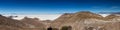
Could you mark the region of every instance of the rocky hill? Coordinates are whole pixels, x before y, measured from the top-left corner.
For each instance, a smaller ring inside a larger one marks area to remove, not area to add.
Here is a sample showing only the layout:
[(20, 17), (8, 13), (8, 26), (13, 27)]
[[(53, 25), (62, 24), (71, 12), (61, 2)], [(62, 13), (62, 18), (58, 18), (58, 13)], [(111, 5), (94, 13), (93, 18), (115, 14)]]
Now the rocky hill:
[(31, 27), (29, 28), (35, 28), (44, 29), (45, 25), (37, 18), (32, 18), (24, 17), (21, 21), (25, 23)]
[(66, 13), (62, 15), (54, 21), (56, 22), (60, 22), (64, 23), (65, 22), (69, 22), (80, 21), (84, 19), (99, 19), (103, 20), (103, 17), (101, 15), (97, 14), (87, 11), (81, 11), (83, 12), (71, 13)]
[(106, 15), (105, 19), (109, 19), (120, 18), (120, 16), (119, 16), (112, 14), (107, 16)]
[(5, 17), (1, 15), (0, 16), (0, 29), (7, 30), (7, 29), (11, 30), (15, 30), (15, 29), (19, 30), (19, 28), (23, 28), (28, 27), (27, 25), (20, 21), (16, 20), (6, 17)]
[[(82, 12), (70, 13), (66, 13), (60, 16), (59, 18), (55, 19), (56, 20), (52, 22), (51, 25), (53, 27), (61, 28), (59, 27), (64, 26), (71, 26), (75, 27), (75, 30), (78, 26), (79, 27), (84, 28), (80, 26), (95, 26), (102, 25), (109, 22), (111, 23), (111, 22), (115, 22), (119, 20), (120, 22), (119, 18), (120, 20), (119, 16), (120, 18), (120, 16), (112, 15), (111, 15), (104, 17), (98, 14), (87, 11), (80, 11)], [(114, 20), (115, 20), (116, 21), (114, 21)], [(80, 28), (78, 28), (78, 29), (79, 29)]]
[(100, 19), (100, 20), (104, 18), (100, 15), (98, 14), (97, 14), (87, 11), (80, 11), (82, 12), (78, 12), (74, 14), (72, 18), (69, 19), (69, 21), (80, 21), (86, 19)]

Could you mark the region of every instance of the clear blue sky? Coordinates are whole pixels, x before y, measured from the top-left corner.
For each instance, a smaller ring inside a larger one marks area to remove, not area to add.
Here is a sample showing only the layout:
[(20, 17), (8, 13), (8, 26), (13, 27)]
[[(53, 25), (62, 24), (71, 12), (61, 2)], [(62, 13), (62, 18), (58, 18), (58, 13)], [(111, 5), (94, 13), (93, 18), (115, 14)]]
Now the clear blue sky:
[(100, 12), (120, 12), (120, 0), (0, 0), (0, 14), (7, 14), (8, 12), (8, 14), (12, 13), (21, 14), (19, 13), (23, 14), (21, 13), (26, 14), (58, 14), (61, 13), (59, 14), (64, 13), (71, 13), (81, 11), (91, 11), (96, 13), (97, 11), (97, 13)]

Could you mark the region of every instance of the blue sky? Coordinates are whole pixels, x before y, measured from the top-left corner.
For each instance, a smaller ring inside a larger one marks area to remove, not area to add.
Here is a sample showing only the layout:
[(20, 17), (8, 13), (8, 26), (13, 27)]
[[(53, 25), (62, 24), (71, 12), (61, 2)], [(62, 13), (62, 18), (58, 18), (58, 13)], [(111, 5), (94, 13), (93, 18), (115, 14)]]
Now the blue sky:
[(91, 11), (96, 13), (101, 12), (120, 12), (120, 0), (0, 0), (0, 14), (15, 14), (13, 13), (18, 14), (57, 14), (68, 13), (72, 13), (80, 11)]

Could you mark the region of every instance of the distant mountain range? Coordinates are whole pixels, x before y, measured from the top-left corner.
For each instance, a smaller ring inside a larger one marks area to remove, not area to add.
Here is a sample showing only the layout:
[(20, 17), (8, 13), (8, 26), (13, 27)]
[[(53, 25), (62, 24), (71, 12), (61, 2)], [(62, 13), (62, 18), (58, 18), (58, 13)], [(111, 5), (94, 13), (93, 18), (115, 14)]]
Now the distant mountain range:
[[(45, 30), (49, 27), (51, 27), (58, 28), (62, 26), (66, 26), (71, 25), (73, 28), (74, 26), (76, 30), (77, 26), (76, 28), (77, 25), (79, 28), (80, 24), (82, 28), (83, 25), (89, 25), (87, 26), (92, 25), (99, 25), (103, 24), (106, 25), (104, 23), (113, 21), (111, 22), (119, 22), (120, 21), (119, 18), (120, 20), (120, 15), (113, 14), (107, 15), (109, 16), (104, 17), (98, 14), (87, 11), (80, 11), (82, 12), (70, 13), (65, 13), (56, 19), (52, 21), (50, 20), (42, 21), (38, 18), (34, 18), (24, 17), (23, 19), (19, 20), (13, 19), (9, 17), (7, 17), (0, 15), (0, 30), (9, 30), (7, 29), (12, 30)], [(94, 24), (94, 22), (95, 22), (95, 23)], [(111, 25), (112, 25), (112, 24), (111, 23)]]

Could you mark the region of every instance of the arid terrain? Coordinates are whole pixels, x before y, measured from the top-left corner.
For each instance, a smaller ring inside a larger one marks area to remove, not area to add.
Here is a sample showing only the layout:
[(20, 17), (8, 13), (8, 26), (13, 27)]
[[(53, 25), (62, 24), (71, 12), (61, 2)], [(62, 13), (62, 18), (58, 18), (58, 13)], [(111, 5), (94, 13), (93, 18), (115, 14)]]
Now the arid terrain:
[(0, 30), (120, 30), (120, 15), (118, 14), (112, 14), (105, 17), (102, 16), (98, 14), (87, 11), (81, 11), (83, 12), (69, 13), (65, 13), (53, 21), (49, 20), (41, 21), (41, 20), (37, 18), (33, 18), (25, 17), (23, 19), (19, 20), (13, 19), (9, 17), (6, 17), (2, 15), (0, 15)]

